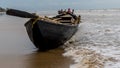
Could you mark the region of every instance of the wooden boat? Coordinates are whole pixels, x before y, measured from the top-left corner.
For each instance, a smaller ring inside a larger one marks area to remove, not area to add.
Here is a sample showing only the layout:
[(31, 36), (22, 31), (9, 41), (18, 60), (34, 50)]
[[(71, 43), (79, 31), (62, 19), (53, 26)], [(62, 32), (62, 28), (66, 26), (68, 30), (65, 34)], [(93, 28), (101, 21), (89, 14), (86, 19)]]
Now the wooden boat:
[[(45, 16), (46, 17), (38, 17), (32, 18), (27, 22), (25, 24), (26, 29), (30, 39), (39, 50), (47, 50), (56, 48), (62, 45), (67, 41), (75, 34), (78, 29), (78, 27), (80, 20), (80, 16), (77, 16), (73, 14), (65, 12), (66, 13), (57, 14), (59, 15), (50, 18)], [(20, 13), (22, 12), (17, 11), (17, 14), (10, 10), (7, 13), (7, 14), (12, 15), (14, 14), (15, 16), (25, 17), (29, 17), (32, 15), (29, 15), (25, 13)], [(24, 15), (22, 16), (22, 14), (24, 14)], [(23, 16), (25, 15), (26, 14), (26, 15), (27, 16)], [(36, 14), (35, 16), (37, 16)], [(15, 11), (16, 13), (16, 10)]]

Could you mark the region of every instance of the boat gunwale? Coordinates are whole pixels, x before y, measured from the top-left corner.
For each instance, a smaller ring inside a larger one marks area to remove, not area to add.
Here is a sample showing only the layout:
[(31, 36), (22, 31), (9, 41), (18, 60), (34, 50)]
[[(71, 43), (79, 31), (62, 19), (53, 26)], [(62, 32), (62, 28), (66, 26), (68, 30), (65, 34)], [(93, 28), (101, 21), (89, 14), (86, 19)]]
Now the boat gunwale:
[(80, 25), (78, 24), (71, 24), (70, 22), (70, 24), (58, 23), (51, 22), (43, 20), (38, 20), (36, 23), (40, 21), (43, 22), (45, 22), (47, 25), (47, 23), (55, 25), (67, 26), (71, 26), (71, 27)]

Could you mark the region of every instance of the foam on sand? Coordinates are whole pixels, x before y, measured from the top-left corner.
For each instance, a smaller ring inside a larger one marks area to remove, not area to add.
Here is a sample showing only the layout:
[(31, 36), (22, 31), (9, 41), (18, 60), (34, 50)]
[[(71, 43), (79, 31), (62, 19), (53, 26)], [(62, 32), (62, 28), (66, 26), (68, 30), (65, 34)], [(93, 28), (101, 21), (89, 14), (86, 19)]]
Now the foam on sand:
[(74, 37), (67, 43), (66, 43), (64, 47), (65, 47), (65, 51), (66, 51), (63, 55), (65, 56), (72, 57), (72, 58), (75, 62), (75, 64), (71, 65), (70, 68), (120, 68), (120, 45), (119, 47), (120, 43), (120, 11), (119, 9), (115, 9), (113, 10), (82, 10), (76, 11), (81, 15), (82, 21), (82, 23), (81, 23), (78, 31)]

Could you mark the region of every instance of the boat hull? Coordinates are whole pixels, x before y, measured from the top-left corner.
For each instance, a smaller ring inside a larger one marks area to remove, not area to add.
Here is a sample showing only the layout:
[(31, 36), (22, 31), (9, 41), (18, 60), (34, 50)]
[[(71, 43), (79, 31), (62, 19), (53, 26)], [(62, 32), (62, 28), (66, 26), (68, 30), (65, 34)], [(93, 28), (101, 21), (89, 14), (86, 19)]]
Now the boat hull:
[(38, 49), (39, 47), (39, 50), (47, 50), (55, 48), (60, 46), (61, 45), (62, 45), (73, 36), (76, 32), (78, 28), (78, 25), (72, 25), (58, 24), (44, 21), (40, 20), (38, 20), (33, 26), (33, 23), (34, 19), (32, 19), (28, 21), (25, 25), (26, 29), (30, 39), (34, 44)]

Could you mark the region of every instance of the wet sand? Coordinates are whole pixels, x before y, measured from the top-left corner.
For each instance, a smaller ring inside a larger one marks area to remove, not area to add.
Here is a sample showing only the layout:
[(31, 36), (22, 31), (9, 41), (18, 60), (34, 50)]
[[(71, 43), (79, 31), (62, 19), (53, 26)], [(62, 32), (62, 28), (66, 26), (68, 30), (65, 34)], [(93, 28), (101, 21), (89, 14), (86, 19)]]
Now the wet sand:
[(13, 55), (8, 54), (10, 55), (0, 55), (0, 68), (69, 68), (69, 67), (72, 62), (69, 58), (61, 56), (63, 55), (61, 54), (65, 51), (64, 50), (57, 48), (59, 49), (52, 50), (45, 52), (35, 52), (30, 54), (18, 55), (20, 54), (16, 55), (15, 54)]
[(0, 68), (69, 68), (70, 64), (72, 64), (72, 60), (70, 60), (70, 58), (62, 56), (62, 55), (64, 52), (64, 50), (60, 48), (59, 48), (45, 52), (38, 52), (37, 50), (29, 39), (28, 35), (27, 34), (25, 29), (24, 24), (28, 19), (21, 18), (9, 16), (0, 16)]
[(57, 49), (51, 50), (47, 52), (38, 52), (27, 56), (29, 57), (27, 61), (29, 64), (28, 63), (28, 68), (69, 68), (69, 67), (72, 62), (69, 58), (61, 56), (63, 55), (61, 54), (65, 51), (59, 48)]

